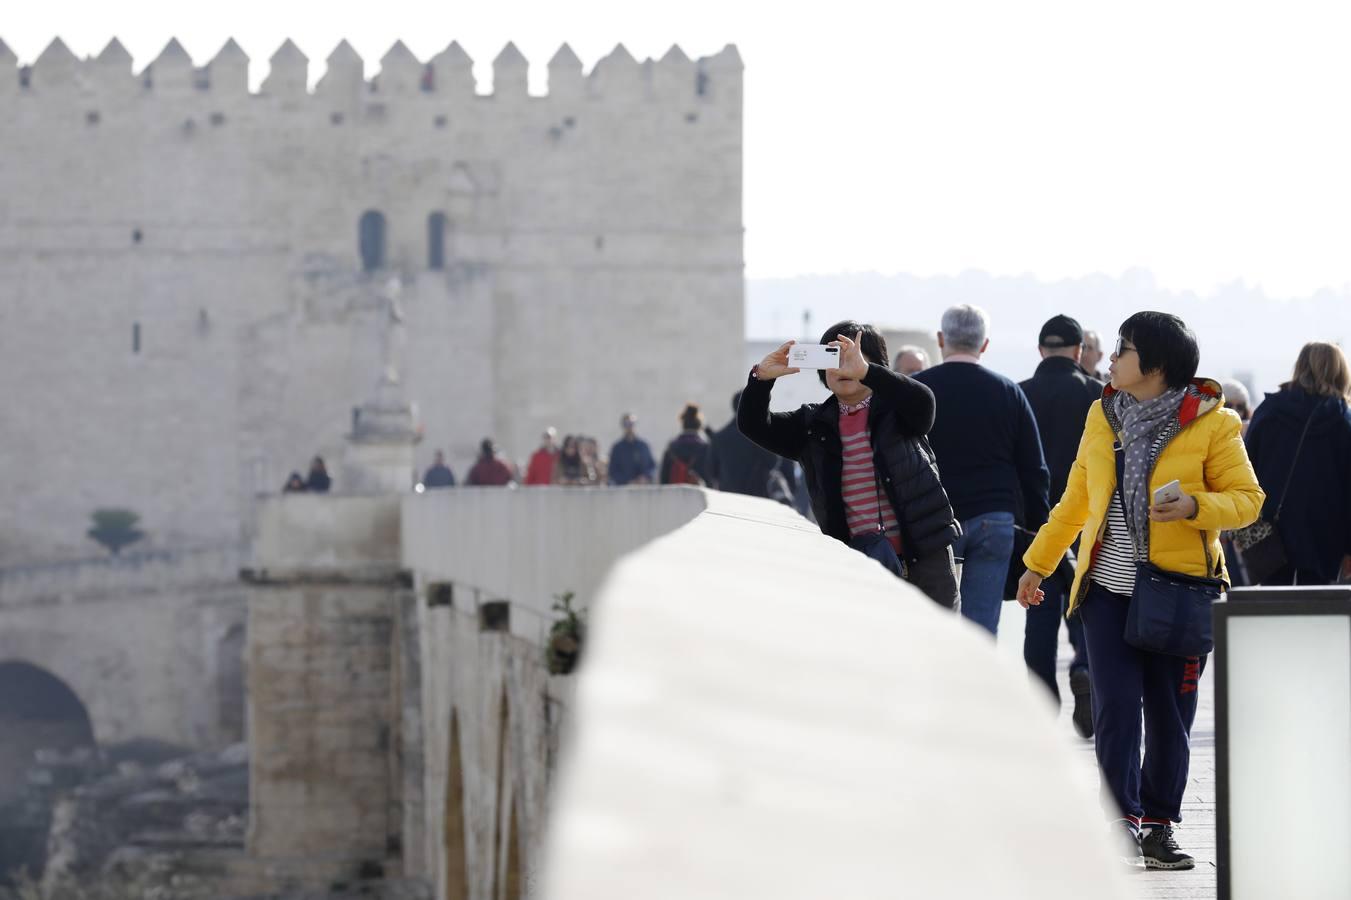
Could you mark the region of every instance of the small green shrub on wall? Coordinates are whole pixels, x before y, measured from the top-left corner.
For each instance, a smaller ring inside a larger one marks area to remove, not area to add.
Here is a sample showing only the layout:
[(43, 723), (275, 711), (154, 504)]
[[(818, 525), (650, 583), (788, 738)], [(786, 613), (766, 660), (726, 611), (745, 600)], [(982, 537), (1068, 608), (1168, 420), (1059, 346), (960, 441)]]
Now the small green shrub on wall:
[(559, 675), (571, 674), (579, 661), (586, 630), (585, 615), (573, 608), (574, 592), (568, 591), (555, 596), (554, 611), (561, 614), (551, 628), (546, 653), (546, 661), (549, 673)]
[(136, 527), (140, 517), (137, 513), (127, 509), (115, 508), (96, 509), (91, 515), (93, 526), (87, 532), (87, 536), (108, 549), (113, 555), (117, 555), (123, 547), (130, 545), (144, 538), (145, 534)]

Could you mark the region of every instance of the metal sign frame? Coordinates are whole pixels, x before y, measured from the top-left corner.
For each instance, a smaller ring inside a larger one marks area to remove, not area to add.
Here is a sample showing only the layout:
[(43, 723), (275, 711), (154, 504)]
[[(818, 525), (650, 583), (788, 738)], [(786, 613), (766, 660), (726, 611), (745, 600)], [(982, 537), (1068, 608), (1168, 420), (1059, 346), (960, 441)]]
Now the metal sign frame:
[(1232, 900), (1230, 857), (1230, 822), (1228, 676), (1228, 623), (1232, 618), (1262, 616), (1289, 616), (1327, 615), (1351, 617), (1351, 585), (1261, 587), (1237, 588), (1228, 592), (1224, 601), (1213, 606), (1215, 648), (1213, 653), (1216, 760), (1217, 900)]

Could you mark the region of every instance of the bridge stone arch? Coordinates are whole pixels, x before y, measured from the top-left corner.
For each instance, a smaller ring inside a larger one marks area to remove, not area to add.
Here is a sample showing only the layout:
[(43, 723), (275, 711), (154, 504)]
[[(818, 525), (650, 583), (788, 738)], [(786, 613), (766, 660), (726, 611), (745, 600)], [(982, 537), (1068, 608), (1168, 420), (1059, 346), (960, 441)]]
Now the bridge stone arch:
[[(56, 627), (49, 629), (34, 628), (17, 615), (13, 627), (0, 631), (0, 666), (28, 667), (45, 673), (69, 690), (85, 711), (92, 733), (91, 743), (97, 745), (131, 736), (120, 733), (118, 705), (108, 699), (124, 689), (121, 674), (110, 658), (124, 655), (122, 648), (108, 645), (117, 643), (105, 638), (101, 647), (97, 636)], [(16, 674), (21, 670), (16, 668), (10, 672)]]
[(0, 659), (0, 803), (6, 801), (17, 787), (23, 784), (23, 776), (34, 760), (35, 753), (40, 749), (70, 750), (79, 747), (96, 745), (93, 725), (86, 705), (66, 682), (46, 669), (25, 661)]

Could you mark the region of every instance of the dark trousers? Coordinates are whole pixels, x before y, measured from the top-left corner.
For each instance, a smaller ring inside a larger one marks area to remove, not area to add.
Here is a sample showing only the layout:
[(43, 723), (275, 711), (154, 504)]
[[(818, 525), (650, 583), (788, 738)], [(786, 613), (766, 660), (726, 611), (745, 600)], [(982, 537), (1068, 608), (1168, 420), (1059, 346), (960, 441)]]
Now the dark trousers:
[(920, 556), (907, 565), (900, 560), (888, 539), (881, 532), (854, 536), (850, 542), (850, 546), (881, 564), (889, 571), (916, 587), (941, 606), (950, 609), (957, 609), (959, 604), (959, 591), (956, 575), (954, 554), (950, 547)]
[[(1092, 690), (1095, 749), (1103, 781), (1123, 815), (1179, 822), (1181, 802), (1187, 782), (1190, 756), (1189, 736), (1198, 704), (1197, 688), (1207, 657), (1182, 658), (1140, 650), (1124, 642), (1124, 634), (1129, 598), (1111, 592), (1093, 582), (1076, 616), (1082, 618)], [(1142, 708), (1144, 720), (1144, 761), (1140, 761)]]
[(1064, 620), (1074, 654), (1069, 666), (1071, 674), (1089, 667), (1084, 649), (1082, 621), (1077, 615), (1068, 620), (1064, 619), (1068, 591), (1060, 578), (1053, 575), (1041, 582), (1045, 597), (1042, 603), (1028, 608), (1025, 621), (1024, 660), (1030, 671), (1044, 683), (1059, 704), (1060, 695), (1056, 677), (1060, 625)]
[(1321, 577), (1318, 573), (1303, 569), (1298, 569), (1287, 564), (1263, 581), (1263, 586), (1325, 585), (1331, 583), (1325, 578)]

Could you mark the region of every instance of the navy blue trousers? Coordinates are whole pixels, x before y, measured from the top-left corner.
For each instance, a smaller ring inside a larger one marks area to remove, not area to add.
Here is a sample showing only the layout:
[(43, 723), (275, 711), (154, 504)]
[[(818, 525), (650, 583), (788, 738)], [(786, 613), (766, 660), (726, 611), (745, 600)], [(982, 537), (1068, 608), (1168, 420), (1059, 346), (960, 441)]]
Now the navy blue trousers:
[[(1180, 806), (1187, 782), (1190, 757), (1190, 732), (1198, 705), (1198, 683), (1208, 657), (1182, 658), (1140, 650), (1125, 642), (1124, 635), (1129, 599), (1093, 583), (1076, 614), (1082, 617), (1092, 691), (1095, 748), (1102, 780), (1123, 816), (1180, 822)], [(1142, 710), (1144, 757), (1141, 763)]]

